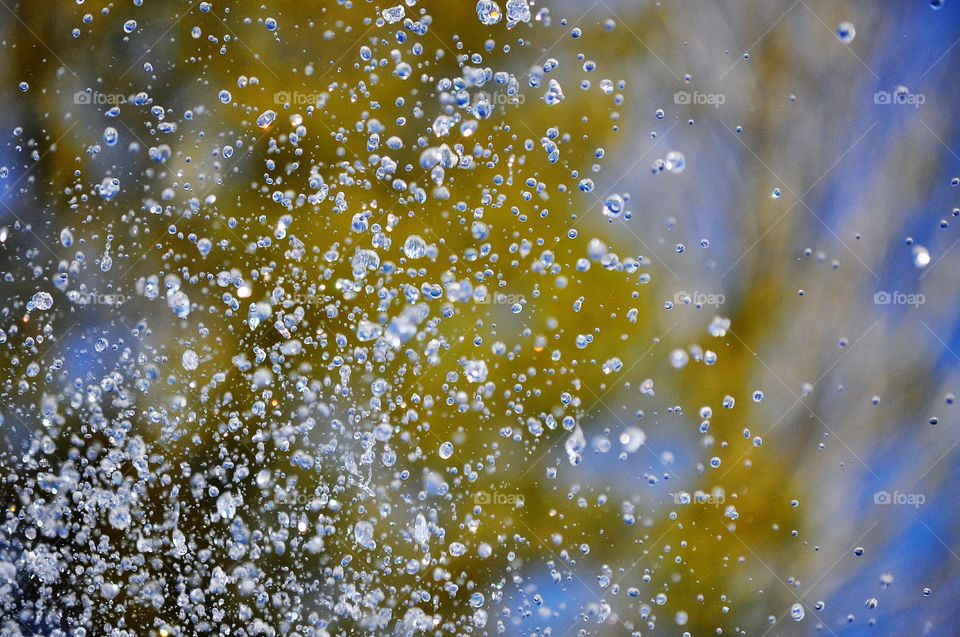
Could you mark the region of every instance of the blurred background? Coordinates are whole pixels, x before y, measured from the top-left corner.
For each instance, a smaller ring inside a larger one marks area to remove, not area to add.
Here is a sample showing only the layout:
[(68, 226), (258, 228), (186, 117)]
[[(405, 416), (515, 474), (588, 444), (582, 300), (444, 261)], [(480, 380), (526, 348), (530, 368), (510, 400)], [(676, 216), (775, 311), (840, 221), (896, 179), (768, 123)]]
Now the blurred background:
[[(192, 634), (358, 634), (661, 635), (954, 634), (960, 624), (960, 510), (956, 506), (960, 425), (954, 400), (960, 351), (960, 132), (957, 127), (960, 2), (558, 0), (533, 4), (530, 23), (483, 25), (472, 0), (405, 2), (407, 23), (383, 24), (385, 6), (368, 2), (0, 1), (0, 268), (3, 274), (3, 488), (7, 518), (0, 534), (3, 634)], [(492, 93), (492, 118), (450, 106), (473, 68), (515, 75)], [(457, 155), (451, 165), (422, 157), (442, 141)], [(430, 246), (421, 260), (403, 246), (411, 234)], [(551, 105), (551, 79), (562, 85), (564, 101)]]

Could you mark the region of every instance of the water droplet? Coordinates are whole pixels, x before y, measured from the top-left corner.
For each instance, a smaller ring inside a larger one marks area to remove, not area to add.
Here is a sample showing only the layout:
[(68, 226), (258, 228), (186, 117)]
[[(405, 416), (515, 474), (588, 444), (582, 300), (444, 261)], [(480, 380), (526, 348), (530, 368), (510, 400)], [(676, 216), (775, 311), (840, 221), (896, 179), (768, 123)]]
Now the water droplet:
[(802, 604), (798, 602), (798, 603), (793, 604), (790, 610), (790, 614), (793, 620), (798, 622), (803, 620), (805, 616), (805, 610)]
[(685, 169), (686, 165), (685, 157), (681, 152), (673, 150), (673, 151), (668, 152), (664, 159), (665, 166), (666, 170), (674, 174), (682, 173)]
[(854, 25), (848, 21), (844, 21), (839, 23), (836, 30), (837, 37), (845, 44), (851, 44), (856, 35), (856, 30)]
[(275, 120), (277, 116), (276, 112), (272, 110), (267, 110), (262, 113), (257, 119), (256, 123), (260, 128), (265, 129), (269, 127)]
[(439, 454), (442, 459), (446, 460), (453, 456), (454, 452), (454, 445), (449, 442), (445, 442), (441, 444), (439, 450)]
[(382, 15), (385, 21), (390, 24), (398, 22), (404, 18), (405, 14), (405, 8), (401, 5), (396, 5), (396, 6), (383, 10)]
[(507, 0), (506, 5), (506, 15), (509, 26), (521, 22), (529, 22), (531, 18), (531, 12), (528, 0)]
[(34, 310), (35, 309), (42, 311), (46, 311), (51, 309), (53, 305), (53, 296), (47, 292), (39, 291), (34, 294), (31, 300), (30, 304)]
[(182, 366), (185, 370), (190, 371), (196, 370), (198, 368), (200, 360), (198, 354), (192, 348), (187, 350), (182, 353)]

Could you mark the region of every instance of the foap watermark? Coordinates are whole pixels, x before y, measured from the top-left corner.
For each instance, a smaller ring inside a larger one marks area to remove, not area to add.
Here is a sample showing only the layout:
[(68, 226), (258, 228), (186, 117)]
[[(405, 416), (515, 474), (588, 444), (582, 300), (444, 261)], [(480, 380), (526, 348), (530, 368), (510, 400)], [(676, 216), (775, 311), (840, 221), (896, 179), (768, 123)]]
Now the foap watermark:
[(926, 99), (924, 94), (918, 93), (912, 93), (905, 87), (900, 87), (896, 88), (893, 92), (883, 91), (879, 91), (875, 92), (873, 98), (874, 104), (881, 105), (906, 105), (918, 108), (925, 103)]
[(324, 301), (323, 297), (316, 294), (299, 294), (292, 294), (280, 301), (281, 306), (287, 308), (299, 305), (313, 305)]
[(525, 104), (525, 96), (520, 92), (512, 93), (505, 91), (495, 91), (491, 92), (479, 91), (473, 94), (472, 99), (471, 106), (476, 109), (485, 105), (492, 106), (519, 106)]
[(476, 505), (487, 506), (511, 506), (515, 508), (523, 508), (525, 500), (523, 495), (518, 493), (506, 493), (498, 491), (479, 491), (474, 494), (473, 498)]
[(917, 307), (925, 303), (925, 296), (920, 293), (908, 293), (897, 291), (890, 292), (883, 290), (875, 292), (873, 299), (874, 305), (907, 305)]
[(76, 305), (83, 306), (101, 305), (106, 306), (119, 306), (125, 303), (129, 299), (126, 295), (115, 293), (101, 293), (96, 291), (84, 290), (69, 290), (66, 295), (69, 300)]
[(280, 106), (290, 105), (293, 106), (317, 106), (322, 104), (323, 100), (322, 94), (296, 91), (279, 91), (274, 94), (274, 104)]
[(702, 105), (711, 106), (718, 108), (725, 103), (725, 95), (721, 93), (704, 93), (697, 91), (692, 92), (684, 91), (679, 91), (674, 94), (674, 103), (678, 105)]
[(701, 490), (697, 490), (692, 494), (686, 491), (682, 491), (676, 492), (673, 496), (674, 503), (677, 505), (684, 505), (695, 504), (708, 505), (716, 507), (723, 505), (725, 501), (725, 497), (723, 493), (718, 491), (709, 493)]
[(511, 306), (517, 304), (525, 304), (526, 300), (525, 296), (520, 294), (508, 294), (500, 292), (496, 292), (492, 293), (488, 293), (481, 298), (478, 302), (481, 304), (504, 305)]
[(127, 97), (120, 93), (102, 93), (98, 91), (77, 91), (73, 96), (73, 104), (82, 105), (117, 106), (122, 105), (127, 103)]
[(721, 293), (696, 291), (692, 292), (680, 291), (674, 295), (674, 303), (679, 304), (688, 305), (692, 304), (698, 307), (707, 306), (717, 307), (724, 304), (726, 299), (725, 295)]
[(925, 494), (915, 493), (903, 493), (896, 491), (892, 492), (882, 491), (874, 492), (874, 504), (879, 505), (903, 505), (912, 506), (917, 509), (925, 503), (926, 499)]

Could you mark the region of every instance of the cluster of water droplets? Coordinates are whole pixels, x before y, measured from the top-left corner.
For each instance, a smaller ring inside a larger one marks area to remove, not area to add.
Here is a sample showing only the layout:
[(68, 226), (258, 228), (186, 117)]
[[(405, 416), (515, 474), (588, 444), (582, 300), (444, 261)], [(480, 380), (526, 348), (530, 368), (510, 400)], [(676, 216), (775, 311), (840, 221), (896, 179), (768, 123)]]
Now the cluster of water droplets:
[[(305, 23), (208, 1), (168, 16), (164, 24), (125, 15), (109, 36), (132, 42), (173, 28), (188, 52), (136, 48), (134, 68), (94, 83), (60, 72), (48, 90), (71, 96), (84, 138), (63, 188), (36, 196), (60, 225), (40, 228), (17, 224), (13, 238), (31, 291), (3, 308), (0, 336), (9, 366), (1, 410), (11, 443), (1, 466), (6, 511), (0, 536), (0, 603), (3, 634), (102, 635), (564, 634), (558, 620), (645, 635), (663, 625), (684, 631), (699, 604), (735, 605), (723, 590), (685, 600), (667, 595), (685, 576), (686, 524), (696, 513), (731, 529), (740, 515), (736, 501), (706, 475), (723, 477), (727, 455), (761, 446), (762, 438), (743, 426), (729, 442), (716, 432), (714, 407), (703, 405), (691, 419), (698, 455), (649, 448), (648, 422), (679, 422), (686, 415), (653, 378), (718, 364), (732, 319), (704, 312), (699, 295), (672, 289), (667, 303), (642, 291), (670, 277), (619, 230), (645, 209), (620, 181), (601, 180), (607, 145), (619, 133), (626, 80), (592, 77), (606, 65), (552, 44), (612, 32), (616, 21), (554, 19), (547, 2), (479, 0), (469, 13), (482, 42), (435, 33), (445, 17), (408, 0), (395, 5), (340, 2)], [(649, 330), (651, 312), (688, 312), (696, 316), (702, 343), (677, 344)], [(624, 490), (595, 485), (589, 472), (629, 467), (643, 476)], [(653, 174), (685, 172), (685, 154), (673, 149), (653, 163)], [(206, 97), (185, 107), (170, 68)], [(86, 13), (72, 35), (81, 43), (102, 19)], [(591, 556), (608, 548), (611, 537), (622, 538), (615, 565)], [(736, 389), (723, 388), (712, 405), (733, 411)], [(576, 522), (577, 510), (596, 517), (601, 537)], [(237, 69), (206, 66), (220, 56), (246, 60)], [(603, 401), (619, 385), (629, 397), (612, 409)], [(836, 33), (848, 45), (856, 31), (844, 22)], [(913, 247), (917, 266), (930, 263), (925, 247)], [(676, 544), (658, 545), (657, 536), (677, 530)], [(279, 65), (290, 63), (295, 81), (281, 81)], [(754, 389), (743, 402), (760, 404), (765, 393)], [(245, 41), (265, 46), (246, 59)], [(801, 622), (805, 608), (797, 603), (788, 614)]]

